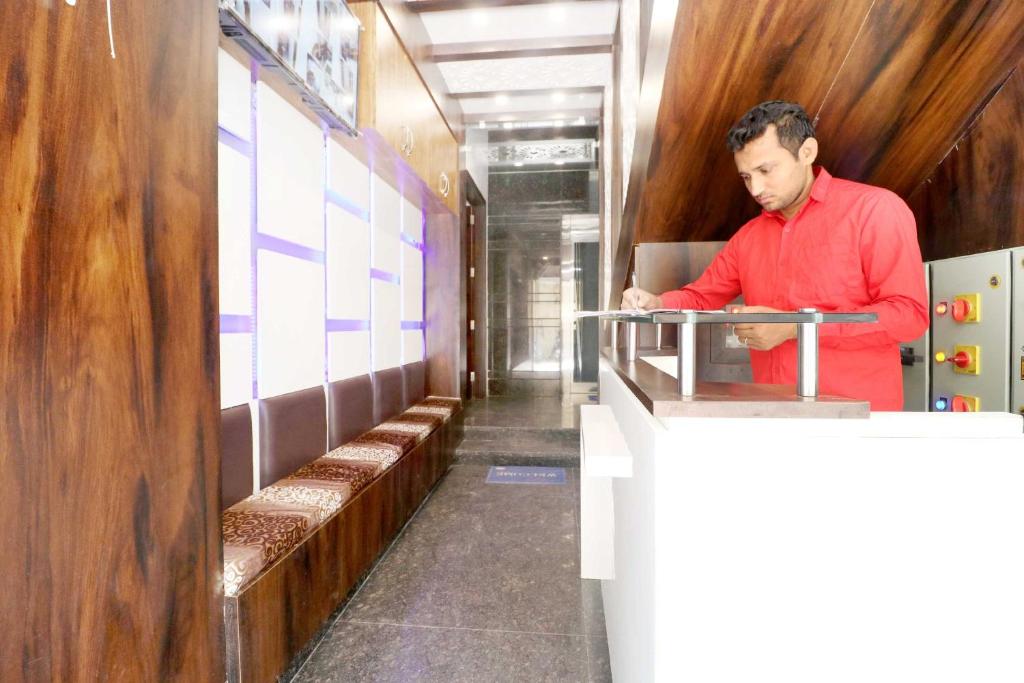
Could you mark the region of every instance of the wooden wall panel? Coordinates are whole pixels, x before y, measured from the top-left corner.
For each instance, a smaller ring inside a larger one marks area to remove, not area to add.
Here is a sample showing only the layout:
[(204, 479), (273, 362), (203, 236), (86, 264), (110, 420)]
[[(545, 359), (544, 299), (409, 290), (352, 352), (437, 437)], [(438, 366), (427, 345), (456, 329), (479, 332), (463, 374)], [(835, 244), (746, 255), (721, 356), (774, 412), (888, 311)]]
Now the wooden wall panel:
[(911, 194), (909, 202), (916, 216), (923, 254), (926, 261), (1024, 245), (1024, 106), (1024, 63), (1020, 64), (994, 97), (968, 134), (939, 166), (932, 177)]
[(0, 502), (3, 551), (0, 555), (0, 681), (215, 681), (224, 679), (220, 584), (218, 347), (217, 330), (217, 21), (215, 4), (174, 0), (138, 0), (112, 3), (116, 59), (110, 57), (104, 2), (2, 2), (0, 10), (6, 37), (0, 45), (0, 82), (5, 85), (0, 120)]
[[(670, 18), (655, 18), (649, 43), (637, 138), (620, 236), (616, 250), (611, 299), (625, 282), (632, 245), (639, 242), (725, 240), (758, 210), (739, 180), (723, 139), (729, 127), (747, 108), (770, 97), (799, 101), (817, 120), (822, 162), (837, 176), (886, 186), (906, 197), (934, 170), (1024, 54), (1024, 4), (1016, 0), (912, 0), (905, 2), (864, 1), (832, 3), (804, 0), (761, 2), (680, 0), (670, 44), (663, 51), (657, 38)], [(651, 92), (659, 94), (656, 103), (644, 102)]]
[(919, 0), (912, 2), (876, 2), (821, 112), (817, 131), (822, 150), (821, 159), (834, 175), (883, 186), (905, 197), (934, 170), (1024, 53), (1024, 2), (979, 0), (950, 3), (946, 0)]
[(724, 240), (758, 210), (737, 174), (731, 152), (725, 147), (725, 135), (732, 124), (750, 107), (769, 98), (797, 100), (812, 112), (821, 104), (870, 4), (870, 0), (830, 3), (790, 0), (768, 3), (684, 1), (680, 3), (651, 156), (646, 171), (649, 176), (638, 216), (634, 242)]
[(458, 217), (452, 214), (445, 208), (428, 209), (425, 239), (425, 291), (426, 301), (425, 326), (427, 369), (426, 387), (428, 394), (456, 397), (461, 395), (459, 372), (465, 339), (466, 299), (460, 264), (462, 257), (461, 230)]

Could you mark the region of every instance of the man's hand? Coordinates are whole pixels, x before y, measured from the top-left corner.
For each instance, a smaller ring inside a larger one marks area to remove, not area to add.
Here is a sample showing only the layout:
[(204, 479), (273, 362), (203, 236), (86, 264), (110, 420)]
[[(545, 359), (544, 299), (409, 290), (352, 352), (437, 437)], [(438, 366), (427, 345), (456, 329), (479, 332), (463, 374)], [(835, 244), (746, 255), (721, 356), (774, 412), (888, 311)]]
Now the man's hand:
[(659, 308), (663, 308), (660, 296), (655, 295), (636, 287), (632, 287), (623, 292), (620, 309), (632, 309), (647, 310)]
[[(734, 325), (734, 331), (741, 343), (752, 349), (763, 351), (768, 351), (790, 339), (795, 339), (797, 335), (797, 328), (795, 323), (766, 323), (760, 324), (742, 323)], [(736, 306), (729, 309), (730, 313), (779, 313), (784, 311), (768, 307), (758, 306)]]

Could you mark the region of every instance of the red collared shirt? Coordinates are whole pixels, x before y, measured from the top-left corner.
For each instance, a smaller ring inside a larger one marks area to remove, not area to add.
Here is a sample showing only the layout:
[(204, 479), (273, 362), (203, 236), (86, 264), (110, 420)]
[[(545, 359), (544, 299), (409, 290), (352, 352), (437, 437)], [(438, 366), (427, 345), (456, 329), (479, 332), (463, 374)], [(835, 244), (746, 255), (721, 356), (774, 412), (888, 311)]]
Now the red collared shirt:
[[(820, 167), (807, 202), (788, 223), (779, 212), (764, 212), (743, 226), (728, 242), (699, 279), (683, 288), (662, 294), (664, 307), (701, 310), (721, 309), (742, 292), (746, 304), (789, 310), (812, 307), (821, 311), (877, 312), (878, 324), (828, 324), (819, 326), (819, 392), (870, 401), (872, 410), (901, 410), (903, 402), (899, 343), (913, 340), (925, 333), (929, 320), (925, 281), (913, 214), (900, 198), (888, 190), (833, 177)], [(790, 340), (767, 352), (750, 351), (754, 382), (794, 385), (797, 373), (796, 340)]]

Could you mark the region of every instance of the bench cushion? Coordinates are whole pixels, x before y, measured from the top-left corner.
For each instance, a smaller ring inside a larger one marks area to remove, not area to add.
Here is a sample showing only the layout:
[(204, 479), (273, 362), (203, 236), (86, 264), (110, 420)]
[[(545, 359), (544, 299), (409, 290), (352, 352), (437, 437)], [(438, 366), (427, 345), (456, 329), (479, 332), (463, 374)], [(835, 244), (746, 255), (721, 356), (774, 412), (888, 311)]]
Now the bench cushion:
[(390, 467), (403, 455), (404, 451), (402, 447), (375, 441), (371, 438), (359, 437), (335, 449), (323, 457), (350, 460), (372, 462), (377, 463), (382, 471)]
[(372, 377), (368, 375), (332, 382), (328, 385), (329, 417), (329, 448), (333, 449), (348, 442), (374, 427), (374, 395)]
[(430, 396), (411, 407), (406, 412), (406, 414), (428, 414), (441, 416), (446, 422), (450, 419), (452, 415), (461, 410), (461, 399), (457, 398)]
[(410, 452), (420, 441), (416, 433), (402, 430), (390, 429), (382, 425), (371, 430), (361, 437), (358, 441), (363, 444), (372, 443), (387, 444), (401, 448), (403, 453)]
[(376, 463), (361, 461), (353, 461), (322, 457), (296, 471), (289, 479), (295, 481), (305, 480), (314, 485), (320, 483), (345, 487), (348, 493), (346, 499), (356, 494), (370, 482), (379, 473), (380, 469)]
[(301, 511), (262, 509), (248, 509), (245, 501), (224, 512), (222, 519), (222, 530), (224, 542), (224, 590), (226, 596), (233, 596), (266, 566), (285, 554), (301, 541), (312, 527), (312, 516)]

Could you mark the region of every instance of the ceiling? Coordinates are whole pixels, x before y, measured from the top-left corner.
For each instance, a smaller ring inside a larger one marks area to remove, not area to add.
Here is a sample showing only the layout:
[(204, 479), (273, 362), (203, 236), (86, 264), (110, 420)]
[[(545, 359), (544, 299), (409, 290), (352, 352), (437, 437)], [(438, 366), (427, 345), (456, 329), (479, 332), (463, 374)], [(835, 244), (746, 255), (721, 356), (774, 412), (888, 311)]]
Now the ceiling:
[(542, 2), (535, 0), (410, 0), (404, 5), (421, 18), (430, 43), (426, 57), (438, 67), (447, 89), (462, 110), (465, 124), (499, 126), (507, 122), (551, 123), (569, 121), (595, 123), (600, 116), (604, 88), (611, 83), (613, 37), (618, 24), (619, 0), (580, 0), (568, 2)]

